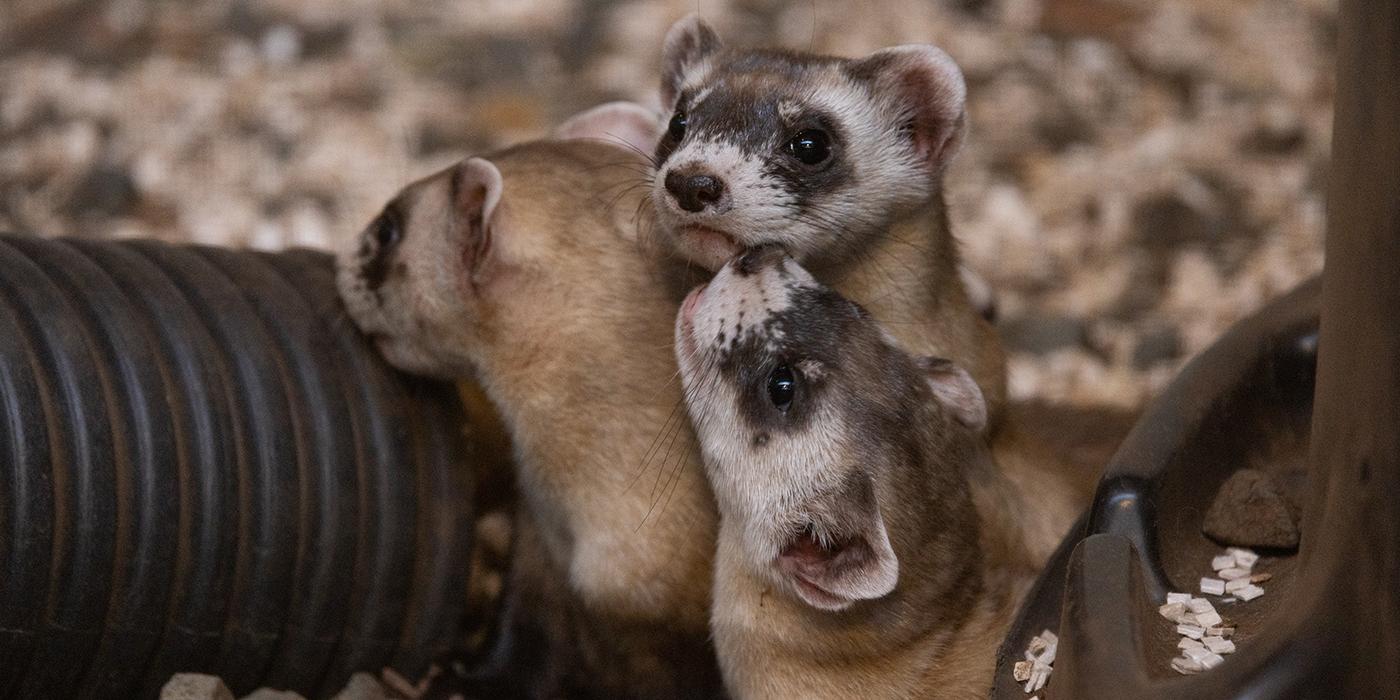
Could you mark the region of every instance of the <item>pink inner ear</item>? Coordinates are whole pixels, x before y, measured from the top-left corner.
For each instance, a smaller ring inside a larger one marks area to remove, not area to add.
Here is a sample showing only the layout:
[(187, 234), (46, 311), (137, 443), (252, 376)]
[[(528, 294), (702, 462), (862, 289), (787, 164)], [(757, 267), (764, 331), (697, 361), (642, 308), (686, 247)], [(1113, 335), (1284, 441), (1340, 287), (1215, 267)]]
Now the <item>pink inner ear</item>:
[(907, 104), (923, 106), (914, 111), (910, 124), (915, 150), (919, 157), (934, 167), (940, 167), (944, 158), (945, 147), (957, 126), (960, 116), (947, 117), (944, 107), (940, 102), (946, 100), (946, 95), (940, 95), (937, 85), (932, 83), (922, 71), (908, 71), (901, 77), (899, 90)]
[(461, 259), (468, 280), (474, 287), (479, 281), (483, 266), (490, 252), (491, 236), (485, 221), (485, 210), (490, 193), (488, 186), (479, 182), (468, 181), (460, 183), (463, 188), (457, 195), (457, 210), (465, 229), (462, 237)]

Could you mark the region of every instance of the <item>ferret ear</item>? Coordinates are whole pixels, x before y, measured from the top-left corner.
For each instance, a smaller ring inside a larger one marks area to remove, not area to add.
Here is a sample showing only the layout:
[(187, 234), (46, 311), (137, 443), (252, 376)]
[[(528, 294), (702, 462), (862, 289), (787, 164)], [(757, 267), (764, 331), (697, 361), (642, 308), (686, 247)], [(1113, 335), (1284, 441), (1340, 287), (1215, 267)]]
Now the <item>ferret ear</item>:
[(454, 174), (454, 190), (456, 197), (454, 204), (460, 216), (474, 225), (490, 226), (492, 220), (503, 191), (503, 180), (500, 172), (492, 162), (484, 158), (472, 157), (462, 162)]
[(959, 265), (959, 275), (973, 309), (986, 321), (994, 323), (997, 319), (998, 311), (996, 291), (984, 277), (962, 261)]
[(919, 362), (936, 399), (953, 413), (958, 421), (976, 433), (980, 433), (985, 429), (987, 421), (987, 409), (984, 396), (980, 388), (967, 371), (947, 359), (932, 357), (924, 357)]
[(622, 145), (649, 154), (654, 150), (663, 130), (662, 118), (657, 113), (639, 104), (625, 101), (615, 101), (596, 106), (572, 116), (554, 130), (553, 137), (557, 139), (595, 139)]
[(861, 600), (877, 599), (892, 592), (898, 581), (898, 561), (892, 549), (884, 521), (875, 497), (873, 481), (865, 474), (853, 474), (838, 491), (824, 498), (812, 508), (812, 519), (818, 523), (799, 535), (795, 541), (784, 548), (779, 557), (779, 568), (793, 579), (794, 589), (803, 601), (821, 610), (840, 611)]
[(718, 35), (698, 14), (693, 13), (679, 20), (669, 29), (663, 43), (661, 86), (660, 96), (663, 109), (673, 108), (686, 74), (703, 60), (720, 50), (722, 43)]
[(867, 82), (877, 97), (887, 101), (890, 118), (896, 120), (912, 139), (915, 152), (935, 172), (941, 171), (961, 147), (966, 123), (965, 108), (966, 86), (961, 70), (947, 53), (933, 45), (904, 45), (881, 50), (851, 64), (848, 70), (853, 78)]

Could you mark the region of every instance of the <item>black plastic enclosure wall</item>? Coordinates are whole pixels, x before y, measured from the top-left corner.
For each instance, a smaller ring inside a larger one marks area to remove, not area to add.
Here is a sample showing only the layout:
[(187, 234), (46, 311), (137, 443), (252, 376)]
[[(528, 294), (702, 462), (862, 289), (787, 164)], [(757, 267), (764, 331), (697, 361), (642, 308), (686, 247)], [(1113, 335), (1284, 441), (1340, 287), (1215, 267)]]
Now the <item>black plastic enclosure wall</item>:
[(382, 362), (339, 305), (330, 256), (303, 250), (272, 254), (137, 241), (54, 240), (0, 235), (0, 698), (151, 698), (175, 671), (217, 672), (237, 695), (265, 685), (321, 697), (337, 691), (354, 671), (393, 666), (410, 678), (453, 643), (466, 597), (473, 480), (460, 400), (453, 387), (401, 375)]

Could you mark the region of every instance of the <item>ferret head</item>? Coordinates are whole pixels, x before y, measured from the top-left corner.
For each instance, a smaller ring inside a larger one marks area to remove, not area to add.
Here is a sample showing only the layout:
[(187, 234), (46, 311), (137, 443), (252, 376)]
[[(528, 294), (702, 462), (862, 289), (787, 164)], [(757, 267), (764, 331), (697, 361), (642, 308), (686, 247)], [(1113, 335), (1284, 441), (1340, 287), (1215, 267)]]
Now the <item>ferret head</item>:
[(945, 360), (909, 357), (863, 308), (820, 284), (775, 246), (752, 249), (724, 266), (710, 283), (687, 296), (676, 321), (676, 347), (687, 401), (725, 526), (740, 527), (743, 553), (752, 568), (816, 608), (839, 611), (857, 601), (882, 597), (894, 590), (899, 578), (899, 549), (916, 550), (929, 541), (913, 531), (938, 518), (930, 509), (969, 512), (965, 475), (959, 465), (976, 446), (987, 415), (982, 395), (969, 374)]
[(667, 35), (663, 50), (661, 100), (671, 117), (656, 147), (652, 198), (666, 243), (690, 260), (714, 270), (741, 248), (779, 242), (802, 263), (840, 259), (863, 248), (895, 219), (930, 201), (939, 191), (941, 174), (963, 139), (965, 87), (960, 69), (945, 52), (931, 45), (907, 45), (882, 50), (861, 59), (845, 59), (788, 52), (726, 49), (706, 23), (693, 15), (675, 24)]
[[(558, 354), (548, 350), (609, 331), (609, 309), (619, 308), (617, 296), (629, 294), (628, 281), (645, 277), (619, 227), (631, 216), (627, 205), (609, 206), (621, 184), (633, 177), (639, 159), (624, 149), (579, 141), (542, 141), (468, 159), (407, 186), (388, 203), (338, 261), (338, 287), (350, 315), (393, 365), (414, 373), (451, 378), (479, 375), (501, 376), (500, 363), (534, 364), (543, 377)], [(601, 312), (578, 315), (580, 305)]]

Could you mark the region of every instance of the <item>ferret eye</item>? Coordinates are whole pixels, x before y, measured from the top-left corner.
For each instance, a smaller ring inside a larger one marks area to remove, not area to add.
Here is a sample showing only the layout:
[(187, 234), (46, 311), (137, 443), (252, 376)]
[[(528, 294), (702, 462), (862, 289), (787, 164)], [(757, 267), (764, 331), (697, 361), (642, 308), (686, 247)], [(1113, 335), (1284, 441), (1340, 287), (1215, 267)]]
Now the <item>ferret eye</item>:
[(395, 247), (401, 240), (402, 234), (397, 217), (385, 214), (376, 222), (373, 234), (377, 244), (377, 254), (382, 256)]
[(817, 165), (827, 160), (831, 156), (830, 139), (827, 133), (818, 129), (807, 129), (797, 133), (786, 145), (788, 153), (806, 165)]
[(688, 117), (683, 111), (677, 110), (668, 123), (668, 137), (677, 142), (683, 139), (688, 123)]
[(794, 398), (795, 390), (795, 378), (793, 372), (785, 363), (773, 369), (768, 378), (767, 385), (768, 394), (773, 406), (784, 413), (789, 409)]

